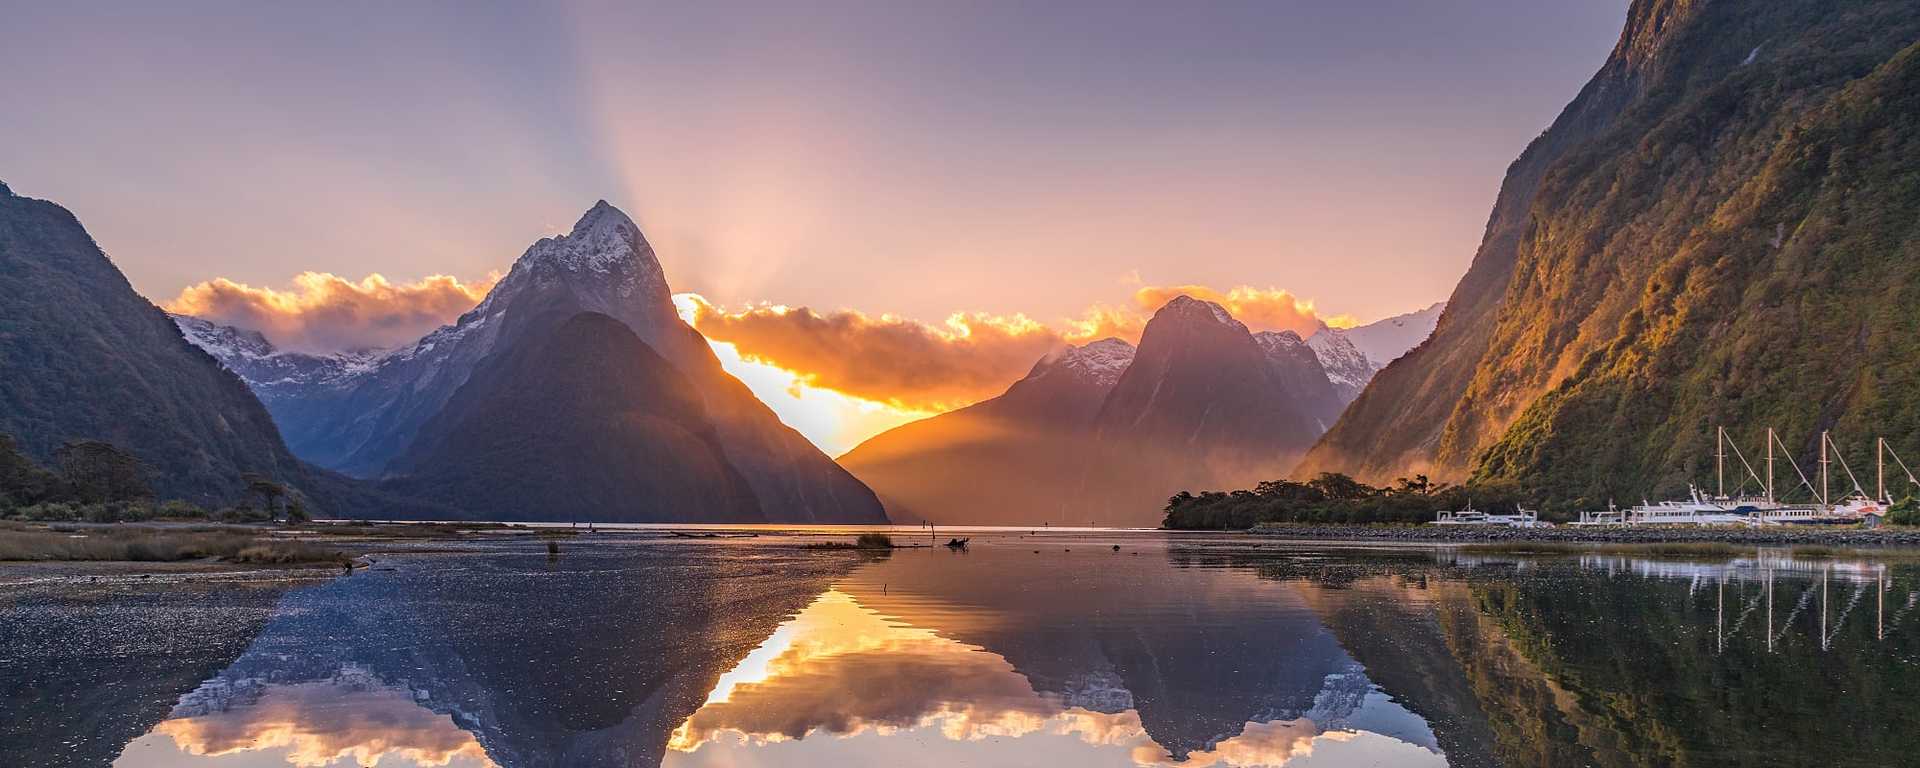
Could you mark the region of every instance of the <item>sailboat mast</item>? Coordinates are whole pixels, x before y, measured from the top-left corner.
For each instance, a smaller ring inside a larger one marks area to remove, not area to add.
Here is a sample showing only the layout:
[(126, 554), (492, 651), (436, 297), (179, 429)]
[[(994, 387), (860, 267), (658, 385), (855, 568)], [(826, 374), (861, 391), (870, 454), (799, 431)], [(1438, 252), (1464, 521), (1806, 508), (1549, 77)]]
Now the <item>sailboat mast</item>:
[(1886, 439), (1880, 436), (1876, 441), (1876, 499), (1882, 502), (1888, 501), (1886, 494), (1884, 479), (1884, 459)]
[(1724, 486), (1725, 431), (1724, 426), (1717, 427), (1716, 436), (1716, 498), (1726, 498)]
[(1828, 453), (1829, 435), (1828, 431), (1823, 431), (1820, 437), (1819, 456), (1821, 483), (1821, 507), (1829, 507), (1830, 494), (1828, 488), (1829, 473), (1828, 468), (1829, 462)]
[(1770, 426), (1767, 430), (1766, 485), (1766, 499), (1769, 504), (1773, 503), (1775, 499), (1773, 469), (1774, 458), (1773, 453), (1775, 438), (1773, 430)]

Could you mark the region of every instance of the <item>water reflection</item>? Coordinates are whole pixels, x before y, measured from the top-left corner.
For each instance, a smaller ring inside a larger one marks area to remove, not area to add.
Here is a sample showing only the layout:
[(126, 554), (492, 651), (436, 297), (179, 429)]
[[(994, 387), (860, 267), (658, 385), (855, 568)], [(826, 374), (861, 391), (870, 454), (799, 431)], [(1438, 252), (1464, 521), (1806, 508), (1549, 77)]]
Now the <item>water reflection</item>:
[(418, 703), (414, 692), (388, 687), (367, 669), (349, 665), (325, 681), (277, 684), (255, 679), (215, 678), (186, 696), (153, 732), (129, 745), (126, 755), (148, 763), (177, 764), (185, 757), (247, 756), (253, 764), (319, 768), (342, 764), (356, 766), (443, 766), (469, 768), (493, 765), (473, 735)]
[(1904, 561), (1814, 559), (1764, 551), (1708, 561), (1634, 557), (1470, 555), (1452, 551), (1253, 547), (1246, 538), (978, 536), (970, 553), (914, 549), (879, 558), (806, 550), (782, 540), (579, 543), (559, 560), (499, 548), (393, 558), (392, 568), (290, 593), (246, 651), (121, 751), (117, 765), (473, 766), (1032, 765), (1188, 766), (1513, 765), (1889, 765), (1910, 756), (1920, 723), (1905, 707), (1920, 694), (1920, 578)]
[(990, 764), (1277, 766), (1318, 755), (1339, 764), (1348, 760), (1401, 765), (1444, 765), (1424, 724), (1373, 687), (1357, 664), (1325, 677), (1308, 710), (1288, 720), (1243, 723), (1239, 733), (1177, 760), (1148, 733), (1123, 682), (1108, 671), (1097, 687), (1067, 692), (1040, 692), (1001, 655), (885, 616), (837, 589), (826, 592), (722, 678), (704, 705), (675, 732), (667, 765), (817, 764), (880, 763), (879, 754), (892, 754), (882, 741), (912, 745), (923, 764), (984, 761)]

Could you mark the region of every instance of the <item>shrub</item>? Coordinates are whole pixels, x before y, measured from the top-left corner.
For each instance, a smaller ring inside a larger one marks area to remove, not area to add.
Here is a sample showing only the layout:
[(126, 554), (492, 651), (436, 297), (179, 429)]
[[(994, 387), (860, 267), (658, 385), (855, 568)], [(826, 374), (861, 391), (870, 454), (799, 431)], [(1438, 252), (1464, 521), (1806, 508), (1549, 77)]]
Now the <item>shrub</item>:
[(167, 519), (208, 519), (210, 515), (206, 510), (188, 501), (175, 499), (163, 503), (155, 513), (157, 517)]

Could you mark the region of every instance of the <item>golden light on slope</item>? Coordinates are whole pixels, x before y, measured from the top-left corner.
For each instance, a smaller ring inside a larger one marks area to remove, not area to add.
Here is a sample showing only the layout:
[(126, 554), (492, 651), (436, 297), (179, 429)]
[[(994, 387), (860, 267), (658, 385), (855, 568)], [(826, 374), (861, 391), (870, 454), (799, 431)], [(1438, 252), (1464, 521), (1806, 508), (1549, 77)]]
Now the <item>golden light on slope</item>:
[[(902, 424), (935, 415), (935, 411), (916, 410), (860, 398), (809, 384), (801, 375), (769, 363), (746, 359), (734, 344), (709, 340), (709, 344), (725, 370), (743, 383), (788, 426), (796, 430), (829, 455), (838, 456), (869, 437)], [(674, 297), (679, 314), (691, 325), (697, 299), (693, 294), (679, 294)]]

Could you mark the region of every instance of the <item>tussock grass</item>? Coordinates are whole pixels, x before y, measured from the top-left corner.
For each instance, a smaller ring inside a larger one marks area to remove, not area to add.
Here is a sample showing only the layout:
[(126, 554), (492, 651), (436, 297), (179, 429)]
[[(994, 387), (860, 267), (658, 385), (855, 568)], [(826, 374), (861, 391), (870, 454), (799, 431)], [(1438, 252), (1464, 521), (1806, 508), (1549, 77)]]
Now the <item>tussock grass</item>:
[(811, 543), (804, 546), (809, 549), (842, 550), (876, 550), (889, 551), (897, 547), (889, 535), (880, 533), (863, 533), (858, 536), (854, 542), (850, 543), (842, 541)]
[(0, 561), (99, 561), (172, 562), (213, 559), (236, 563), (271, 565), (320, 564), (349, 565), (352, 560), (345, 552), (302, 542), (277, 541), (260, 538), (244, 530), (162, 530), (142, 527), (114, 528), (83, 530), (0, 530)]

